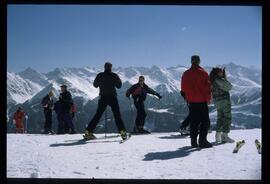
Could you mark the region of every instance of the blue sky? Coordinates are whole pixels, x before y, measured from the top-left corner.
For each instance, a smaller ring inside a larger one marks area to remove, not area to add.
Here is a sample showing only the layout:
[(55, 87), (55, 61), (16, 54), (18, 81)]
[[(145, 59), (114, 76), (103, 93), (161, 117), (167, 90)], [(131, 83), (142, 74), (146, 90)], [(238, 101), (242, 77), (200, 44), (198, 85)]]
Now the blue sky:
[(88, 66), (102, 68), (105, 61), (110, 60), (114, 67), (143, 66), (149, 67), (154, 65), (165, 67), (180, 65), (190, 66), (190, 55), (196, 54), (200, 55), (202, 66), (214, 66), (231, 62), (245, 66), (254, 66), (261, 69), (262, 49), (262, 12), (261, 7), (255, 6), (163, 6), (154, 6), (98, 5), (8, 5), (7, 28), (7, 46), (8, 52), (7, 67), (8, 71), (17, 72), (24, 70), (29, 66), (41, 72), (48, 72), (57, 67), (83, 67)]

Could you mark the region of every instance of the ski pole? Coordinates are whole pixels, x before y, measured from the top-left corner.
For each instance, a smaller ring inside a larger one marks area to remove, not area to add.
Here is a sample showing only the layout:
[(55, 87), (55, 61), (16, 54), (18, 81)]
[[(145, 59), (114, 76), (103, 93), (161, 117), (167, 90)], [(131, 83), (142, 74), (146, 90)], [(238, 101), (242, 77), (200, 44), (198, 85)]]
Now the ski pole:
[(28, 116), (26, 115), (25, 117), (26, 119), (25, 132), (26, 134), (27, 132), (27, 124)]
[(107, 137), (107, 107), (105, 111), (105, 117), (104, 115), (105, 121), (105, 140)]

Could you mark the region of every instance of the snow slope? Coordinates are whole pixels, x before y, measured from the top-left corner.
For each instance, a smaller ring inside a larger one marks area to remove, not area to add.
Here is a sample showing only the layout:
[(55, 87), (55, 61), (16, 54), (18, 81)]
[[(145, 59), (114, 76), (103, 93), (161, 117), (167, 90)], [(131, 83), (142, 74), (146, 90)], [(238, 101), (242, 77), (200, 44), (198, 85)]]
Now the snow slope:
[[(81, 140), (82, 134), (68, 135), (48, 135), (26, 134), (22, 135), (14, 134), (8, 134), (7, 139), (7, 178), (27, 178), (31, 177), (48, 178), (107, 178), (138, 179), (246, 179), (250, 180), (257, 179), (261, 179), (261, 156), (257, 152), (254, 142), (255, 138), (261, 140), (261, 129), (251, 129), (249, 130), (235, 130), (231, 131), (231, 137), (237, 140), (245, 139), (246, 143), (241, 149), (238, 154), (233, 154), (232, 151), (235, 145), (230, 143), (218, 145), (208, 149), (190, 149), (190, 139), (177, 136), (179, 133), (175, 132), (169, 133), (155, 133), (148, 135), (135, 135), (129, 140), (123, 144), (119, 144), (120, 137), (113, 137), (104, 139), (104, 134), (97, 134), (101, 139), (85, 142)], [(214, 130), (208, 137), (210, 142), (214, 142)], [(117, 134), (111, 134), (107, 136), (113, 136)]]

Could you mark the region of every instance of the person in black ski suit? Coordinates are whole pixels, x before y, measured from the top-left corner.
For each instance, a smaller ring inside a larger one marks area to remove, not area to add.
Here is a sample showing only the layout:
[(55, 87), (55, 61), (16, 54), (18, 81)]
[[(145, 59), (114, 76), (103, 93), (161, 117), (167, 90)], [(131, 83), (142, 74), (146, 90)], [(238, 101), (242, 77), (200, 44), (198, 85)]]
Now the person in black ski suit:
[[(183, 134), (190, 134), (188, 133), (187, 132), (187, 126), (189, 126), (191, 122), (190, 110), (189, 109), (189, 113), (188, 115), (185, 119), (181, 124), (180, 129), (180, 133)], [(187, 104), (188, 108), (190, 107), (188, 102), (186, 100), (185, 94), (181, 89), (180, 93), (182, 97), (183, 97)]]
[(137, 117), (136, 117), (134, 129), (134, 133), (150, 133), (150, 132), (144, 129), (144, 125), (146, 116), (147, 116), (145, 111), (144, 102), (146, 98), (147, 93), (157, 96), (160, 99), (163, 97), (158, 93), (149, 87), (144, 83), (144, 76), (140, 76), (139, 78), (139, 82), (130, 87), (126, 92), (126, 97), (130, 98), (130, 96), (131, 94), (134, 101), (134, 104), (137, 110)]
[(63, 124), (61, 117), (62, 116), (61, 109), (60, 101), (58, 100), (54, 103), (54, 107), (53, 110), (55, 111), (58, 123), (58, 133), (59, 131), (59, 127), (60, 127), (64, 126), (64, 122)]
[(53, 100), (52, 98), (54, 95), (52, 91), (50, 91), (44, 98), (43, 96), (42, 103), (42, 104), (44, 111), (45, 120), (44, 129), (43, 133), (45, 134), (49, 134), (50, 133), (54, 134), (54, 132), (52, 130), (52, 114), (53, 104)]
[(65, 123), (71, 130), (70, 134), (74, 134), (76, 133), (72, 120), (72, 113), (71, 109), (73, 102), (72, 97), (69, 91), (67, 91), (67, 87), (66, 85), (62, 85), (61, 88), (61, 92), (59, 98), (60, 111), (59, 117), (58, 132), (56, 133), (61, 134), (68, 133), (66, 132), (65, 131)]
[(122, 120), (119, 106), (117, 98), (116, 88), (121, 88), (122, 84), (121, 80), (117, 74), (112, 72), (112, 64), (108, 62), (106, 62), (104, 66), (104, 72), (99, 73), (96, 77), (93, 84), (97, 89), (99, 86), (99, 98), (97, 110), (94, 116), (90, 122), (89, 123), (87, 129), (86, 127), (84, 138), (87, 139), (94, 139), (96, 138), (93, 133), (93, 132), (97, 125), (101, 117), (107, 106), (108, 104), (111, 108), (115, 119), (116, 125), (121, 136), (123, 140), (127, 139), (126, 129), (125, 128), (123, 120)]

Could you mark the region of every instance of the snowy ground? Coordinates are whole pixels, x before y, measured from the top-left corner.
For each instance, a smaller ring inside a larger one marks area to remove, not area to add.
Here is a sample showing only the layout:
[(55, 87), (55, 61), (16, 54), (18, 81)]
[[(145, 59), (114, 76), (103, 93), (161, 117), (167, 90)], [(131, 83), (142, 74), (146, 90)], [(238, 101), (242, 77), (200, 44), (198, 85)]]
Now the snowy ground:
[[(255, 138), (261, 140), (261, 129), (254, 129), (250, 130), (235, 130), (231, 131), (231, 137), (237, 140), (245, 139), (246, 143), (236, 155), (232, 153), (235, 143), (218, 145), (208, 149), (190, 149), (190, 139), (176, 136), (180, 134), (176, 132), (168, 133), (155, 133), (148, 135), (135, 135), (129, 140), (123, 144), (119, 144), (120, 137), (116, 137), (83, 142), (81, 134), (69, 135), (60, 135), (8, 134), (7, 139), (7, 178), (27, 178), (31, 177), (48, 178), (101, 178), (144, 179), (245, 179), (249, 180), (256, 179), (261, 179), (261, 156), (257, 152), (254, 142)], [(214, 141), (215, 132), (213, 131), (208, 137), (210, 143)], [(104, 137), (104, 134), (95, 134), (99, 137)], [(111, 133), (109, 136), (116, 135)]]

